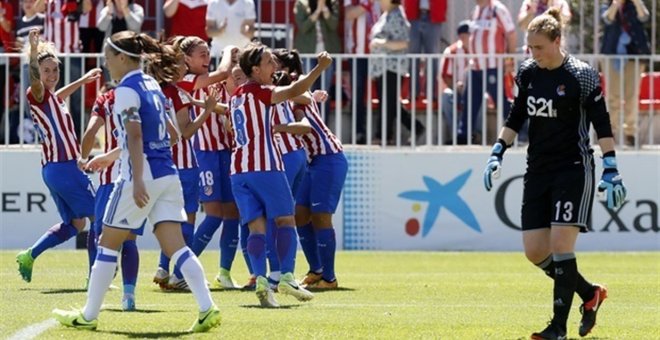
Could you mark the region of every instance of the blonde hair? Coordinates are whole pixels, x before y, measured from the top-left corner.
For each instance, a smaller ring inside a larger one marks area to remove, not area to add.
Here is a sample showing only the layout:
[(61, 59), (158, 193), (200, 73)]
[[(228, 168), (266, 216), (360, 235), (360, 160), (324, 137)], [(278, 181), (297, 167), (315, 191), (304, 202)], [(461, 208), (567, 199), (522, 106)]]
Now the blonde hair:
[(561, 38), (562, 34), (563, 22), (560, 11), (559, 7), (552, 7), (545, 12), (541, 15), (533, 19), (528, 26), (527, 31), (529, 33), (538, 33), (543, 34), (553, 41), (557, 38)]
[[(61, 63), (57, 55), (57, 50), (55, 46), (52, 42), (48, 42), (40, 40), (37, 46), (37, 60), (40, 65), (44, 60), (51, 58), (54, 59), (57, 63)], [(30, 54), (30, 47), (27, 50), (28, 58)]]

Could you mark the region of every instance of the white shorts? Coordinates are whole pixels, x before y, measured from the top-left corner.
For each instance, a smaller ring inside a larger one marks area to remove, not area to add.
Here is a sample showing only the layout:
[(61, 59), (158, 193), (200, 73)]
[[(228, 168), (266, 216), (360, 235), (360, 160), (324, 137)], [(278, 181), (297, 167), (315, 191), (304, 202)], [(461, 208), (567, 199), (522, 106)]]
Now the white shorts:
[(155, 226), (157, 223), (166, 221), (181, 222), (185, 222), (187, 218), (184, 208), (184, 202), (182, 188), (178, 175), (171, 175), (152, 180), (145, 180), (145, 185), (149, 199), (147, 205), (142, 208), (138, 208), (133, 197), (133, 182), (121, 181), (116, 183), (108, 201), (103, 218), (103, 223), (108, 226), (125, 229), (137, 229), (141, 227), (144, 221), (148, 218), (150, 224)]

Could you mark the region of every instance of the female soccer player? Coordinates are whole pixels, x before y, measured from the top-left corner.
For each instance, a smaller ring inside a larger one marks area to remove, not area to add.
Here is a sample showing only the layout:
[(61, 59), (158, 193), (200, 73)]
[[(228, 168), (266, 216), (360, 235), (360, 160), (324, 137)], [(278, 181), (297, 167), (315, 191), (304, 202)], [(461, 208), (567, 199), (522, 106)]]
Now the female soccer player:
[[(106, 92), (98, 96), (92, 109), (91, 117), (81, 143), (81, 159), (83, 163), (88, 159), (96, 140), (95, 136), (101, 127), (105, 127), (104, 132), (104, 153), (109, 153), (118, 147), (115, 134), (117, 127), (112, 115), (115, 99), (114, 89), (106, 88)], [(131, 311), (135, 310), (135, 288), (139, 267), (139, 254), (136, 242), (136, 236), (143, 234), (144, 226), (131, 231), (127, 239), (121, 246), (121, 261), (123, 288), (122, 310)], [(97, 243), (103, 227), (102, 217), (119, 174), (119, 162), (114, 162), (107, 167), (101, 170), (99, 176), (99, 186), (96, 194), (95, 205), (95, 216), (99, 216), (90, 227), (88, 238), (88, 244), (92, 240), (90, 255), (90, 274), (97, 255)]]
[(40, 135), (42, 151), (42, 177), (52, 196), (62, 221), (52, 227), (28, 249), (17, 254), (16, 259), (21, 277), (27, 282), (31, 282), (34, 260), (46, 250), (54, 247), (68, 240), (84, 229), (88, 217), (92, 223), (94, 218), (94, 188), (90, 180), (78, 167), (80, 152), (73, 122), (64, 99), (84, 84), (94, 81), (100, 77), (100, 69), (92, 70), (79, 79), (56, 92), (55, 88), (59, 80), (59, 61), (55, 54), (54, 46), (39, 41), (39, 30), (32, 30), (29, 34), (30, 53), (29, 62), (30, 86), (27, 91), (27, 98), (30, 105), (32, 119)]
[(566, 339), (568, 317), (575, 291), (582, 299), (582, 317), (579, 328), (580, 337), (588, 334), (595, 324), (596, 314), (607, 295), (607, 289), (603, 286), (589, 283), (578, 271), (575, 253), (575, 243), (579, 232), (586, 232), (594, 196), (594, 161), (589, 139), (589, 124), (594, 126), (603, 156), (604, 171), (597, 190), (607, 192), (607, 201), (609, 209), (617, 209), (625, 201), (626, 191), (617, 169), (612, 132), (597, 71), (560, 49), (562, 27), (559, 10), (552, 8), (529, 23), (527, 43), (533, 57), (522, 64), (516, 79), (519, 91), (505, 124), (493, 149), (484, 173), (485, 190), (492, 189), (492, 178), (498, 178), (504, 151), (511, 145), (524, 122), (529, 117), (529, 145), (523, 195), (522, 214), (523, 243), (526, 257), (554, 280), (553, 297), (553, 317), (546, 329), (532, 334), (532, 339)]
[(138, 229), (146, 218), (154, 227), (154, 232), (165, 254), (177, 263), (199, 306), (199, 317), (194, 321), (191, 332), (206, 332), (220, 323), (220, 312), (211, 299), (209, 290), (205, 283), (204, 272), (198, 259), (184, 243), (181, 230), (181, 223), (186, 221), (182, 190), (170, 149), (170, 139), (167, 132), (167, 114), (164, 107), (165, 100), (158, 82), (141, 71), (141, 54), (146, 53), (163, 53), (163, 47), (147, 35), (124, 31), (115, 34), (106, 40), (104, 51), (106, 62), (112, 79), (120, 80), (114, 96), (122, 99), (115, 102), (113, 114), (118, 120), (120, 149), (121, 158), (119, 179), (112, 193), (104, 215), (104, 226), (98, 249), (98, 255), (91, 274), (86, 304), (83, 310), (66, 311), (57, 309), (53, 311), (55, 318), (64, 325), (84, 329), (95, 329), (103, 298), (112, 279), (116, 265), (118, 250), (132, 229)]
[[(204, 250), (223, 221), (225, 213), (224, 208), (228, 211), (220, 238), (220, 265), (221, 269), (217, 280), (223, 288), (238, 288), (231, 277), (230, 272), (238, 244), (238, 217), (231, 213), (229, 205), (233, 204), (233, 196), (228, 174), (222, 164), (230, 163), (230, 140), (222, 124), (221, 115), (213, 112), (198, 131), (194, 142), (194, 146), (200, 170), (199, 180), (200, 190), (200, 197), (206, 216), (197, 229), (193, 238), (193, 250), (198, 256)], [(210, 58), (208, 46), (204, 41), (196, 37), (185, 37), (179, 45), (184, 54), (189, 73), (177, 85), (191, 94), (194, 99), (203, 101), (208, 95), (208, 87), (227, 78), (230, 73), (232, 61), (236, 56), (238, 49), (232, 45), (226, 47), (217, 71), (208, 74)], [(193, 107), (193, 118), (203, 114), (204, 109), (199, 107)]]
[[(295, 106), (294, 111), (297, 120), (306, 119), (312, 127), (310, 132), (301, 137), (310, 161), (297, 193), (296, 200), (296, 222), (301, 244), (310, 268), (302, 283), (306, 288), (323, 289), (333, 289), (338, 287), (334, 269), (334, 263), (336, 248), (335, 232), (332, 223), (332, 217), (338, 204), (348, 168), (348, 164), (343, 152), (343, 147), (340, 141), (325, 124), (319, 113), (319, 108), (316, 100), (308, 91), (306, 95), (308, 104)], [(287, 54), (278, 55), (284, 69), (293, 74), (302, 74), (302, 68), (299, 56), (296, 51), (291, 51)]]
[(263, 307), (278, 307), (266, 278), (266, 219), (274, 218), (278, 227), (276, 246), (280, 262), (282, 275), (278, 287), (279, 292), (291, 295), (302, 301), (313, 299), (313, 294), (296, 284), (293, 272), (297, 245), (296, 238), (293, 199), (284, 171), (280, 153), (273, 141), (272, 128), (272, 118), (269, 112), (270, 106), (304, 93), (330, 64), (332, 60), (326, 51), (318, 55), (318, 64), (310, 74), (285, 87), (274, 87), (270, 85), (277, 64), (267, 47), (252, 44), (244, 50), (240, 58), (240, 66), (249, 80), (235, 90), (230, 100), (230, 105), (235, 146), (232, 152), (232, 187), (239, 210), (242, 223), (247, 223), (250, 231), (247, 247), (253, 271), (257, 277), (256, 293)]

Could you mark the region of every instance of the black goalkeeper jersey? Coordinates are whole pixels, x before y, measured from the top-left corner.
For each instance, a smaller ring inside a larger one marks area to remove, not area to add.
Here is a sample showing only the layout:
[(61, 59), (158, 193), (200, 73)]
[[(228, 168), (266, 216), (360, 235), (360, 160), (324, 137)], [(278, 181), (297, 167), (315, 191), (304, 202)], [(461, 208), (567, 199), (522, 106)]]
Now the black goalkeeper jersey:
[(526, 118), (529, 119), (529, 142), (527, 160), (528, 172), (543, 172), (578, 167), (593, 168), (593, 159), (589, 136), (589, 127), (593, 124), (599, 138), (611, 137), (612, 133), (598, 74), (591, 66), (568, 54), (560, 67), (552, 70), (540, 68), (533, 59), (526, 60), (521, 66), (516, 77), (518, 92), (505, 125), (518, 133)]

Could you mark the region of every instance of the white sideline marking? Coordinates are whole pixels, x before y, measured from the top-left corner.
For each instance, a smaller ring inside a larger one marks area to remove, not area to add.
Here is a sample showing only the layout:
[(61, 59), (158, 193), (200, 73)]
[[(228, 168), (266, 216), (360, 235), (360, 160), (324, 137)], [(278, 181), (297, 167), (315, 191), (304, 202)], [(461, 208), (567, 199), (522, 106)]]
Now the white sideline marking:
[(57, 321), (51, 318), (44, 321), (43, 322), (30, 325), (20, 330), (7, 339), (11, 340), (28, 339), (33, 339), (39, 336), (40, 334), (57, 325)]

